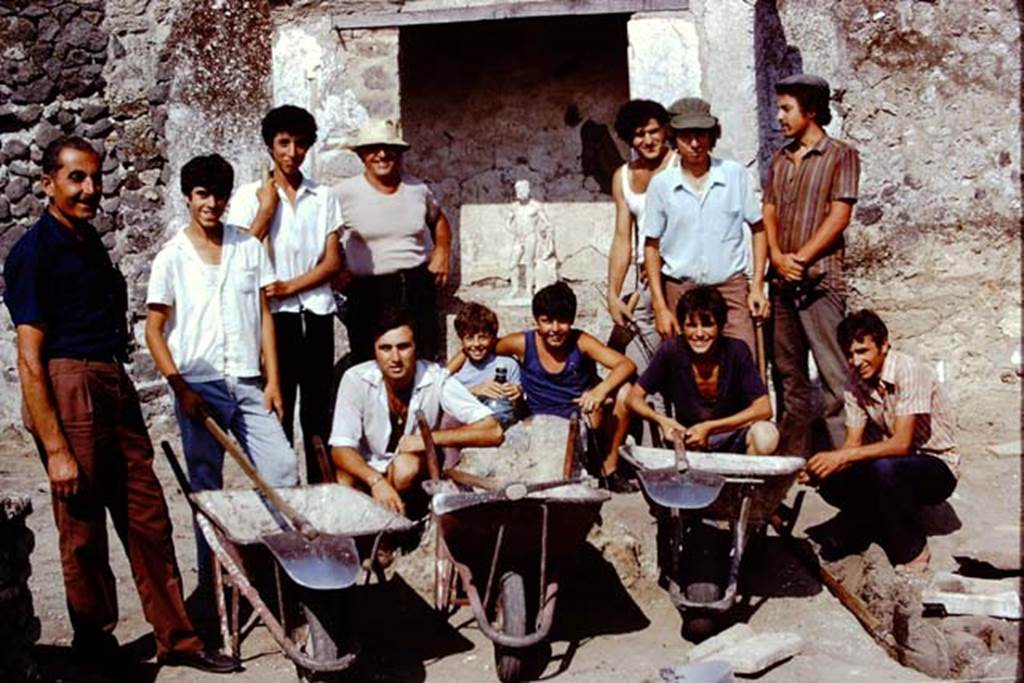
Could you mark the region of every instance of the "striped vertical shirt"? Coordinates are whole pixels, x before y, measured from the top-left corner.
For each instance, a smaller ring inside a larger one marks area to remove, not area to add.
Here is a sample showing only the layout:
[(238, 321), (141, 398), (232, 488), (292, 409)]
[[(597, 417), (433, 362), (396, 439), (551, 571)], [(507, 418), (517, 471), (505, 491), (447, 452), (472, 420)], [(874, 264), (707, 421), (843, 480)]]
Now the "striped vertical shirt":
[(869, 389), (854, 379), (845, 391), (846, 425), (850, 427), (865, 427), (870, 421), (887, 439), (893, 435), (897, 416), (912, 415), (916, 416), (911, 449), (912, 454), (938, 456), (958, 477), (960, 457), (954, 435), (954, 418), (948, 401), (933, 371), (926, 365), (905, 354), (891, 350), (886, 355), (877, 385)]
[[(779, 247), (785, 253), (796, 253), (812, 236), (827, 215), (832, 201), (857, 202), (860, 169), (858, 153), (852, 146), (824, 135), (804, 156), (798, 163), (795, 156), (800, 144), (795, 140), (776, 152), (772, 157), (762, 202), (776, 206)], [(846, 287), (843, 272), (844, 239), (841, 235), (809, 269), (822, 275), (825, 286), (843, 293)]]

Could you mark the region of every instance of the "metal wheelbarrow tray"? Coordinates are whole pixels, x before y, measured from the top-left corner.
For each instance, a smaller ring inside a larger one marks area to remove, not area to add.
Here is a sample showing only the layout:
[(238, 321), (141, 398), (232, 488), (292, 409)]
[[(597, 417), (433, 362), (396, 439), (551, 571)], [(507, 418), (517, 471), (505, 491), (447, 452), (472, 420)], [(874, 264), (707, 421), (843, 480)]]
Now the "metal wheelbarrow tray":
[[(601, 506), (611, 496), (606, 492), (578, 483), (532, 493), (519, 500), (485, 502), (435, 516), (438, 530), (435, 599), (437, 608), (446, 613), (455, 605), (468, 603), (481, 630), (495, 645), (497, 674), (502, 681), (518, 681), (525, 650), (547, 638), (552, 624), (559, 583), (559, 567), (566, 558), (575, 553), (598, 518)], [(450, 482), (436, 482), (434, 501), (440, 502), (447, 496), (465, 496)], [(455, 597), (456, 578), (467, 596), (462, 600)]]
[[(270, 609), (246, 573), (241, 554), (241, 547), (262, 545), (261, 538), (281, 529), (257, 491), (251, 490), (220, 490), (194, 493), (189, 496), (197, 511), (197, 522), (214, 555), (214, 588), (222, 635), (235, 657), (239, 655), (239, 592), (245, 597), (285, 653), (302, 671), (317, 672), (339, 671), (348, 667), (355, 659), (355, 652), (341, 653), (316, 614), (306, 609), (310, 631), (306, 653), (289, 635), (283, 613), (279, 617)], [(359, 538), (406, 530), (413, 526), (413, 522), (380, 506), (370, 497), (354, 489), (337, 484), (321, 484), (309, 486), (277, 489), (278, 493), (322, 532)], [(283, 608), (283, 595), (279, 564), (273, 563), (278, 606)], [(234, 591), (229, 624), (224, 589), (226, 585)], [(333, 591), (313, 591), (325, 596)]]
[[(687, 609), (721, 614), (731, 608), (736, 599), (739, 568), (750, 530), (762, 528), (779, 506), (806, 462), (801, 457), (692, 452), (688, 456), (691, 468), (716, 473), (725, 477), (725, 484), (719, 496), (706, 508), (689, 511), (666, 508), (646, 498), (658, 522), (659, 546), (671, 545), (659, 560), (674, 605), (682, 612)], [(704, 520), (727, 523), (732, 536), (725, 581), (706, 581), (708, 574), (698, 567), (691, 573), (699, 578), (680, 587), (682, 573), (705, 560), (714, 561), (719, 558), (706, 558), (707, 549), (701, 547)], [(621, 456), (638, 470), (663, 469), (675, 465), (675, 453), (669, 450), (627, 445), (620, 450)], [(694, 631), (706, 630), (709, 624), (705, 621), (694, 625)]]

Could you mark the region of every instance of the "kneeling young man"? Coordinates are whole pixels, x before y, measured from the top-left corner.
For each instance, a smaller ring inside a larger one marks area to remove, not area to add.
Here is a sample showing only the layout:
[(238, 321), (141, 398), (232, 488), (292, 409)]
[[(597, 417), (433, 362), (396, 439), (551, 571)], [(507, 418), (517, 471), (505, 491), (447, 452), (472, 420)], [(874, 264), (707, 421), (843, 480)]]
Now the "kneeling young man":
[[(759, 375), (747, 344), (740, 340), (721, 334), (727, 320), (727, 304), (719, 291), (712, 286), (699, 286), (685, 293), (677, 304), (676, 315), (682, 326), (682, 333), (663, 342), (646, 370), (630, 391), (628, 405), (635, 414), (658, 423), (666, 436), (683, 435), (687, 448), (719, 452), (773, 454), (778, 442), (778, 431), (770, 421), (772, 410), (766, 387)], [(647, 394), (663, 394), (671, 400), (676, 419), (659, 414), (646, 401)]]
[(375, 322), (372, 334), (375, 359), (355, 365), (345, 373), (338, 389), (330, 441), (338, 482), (368, 490), (377, 501), (398, 512), (404, 512), (403, 495), (428, 473), (425, 447), (416, 425), (415, 412), (422, 409), (433, 430), (439, 426), (443, 415), (458, 421), (461, 426), (431, 432), (437, 447), (486, 447), (499, 445), (503, 438), (502, 429), (492, 413), (442, 367), (432, 362), (417, 360), (414, 336), (414, 320), (410, 312), (387, 308)]
[[(263, 478), (273, 487), (297, 485), (298, 481), (297, 461), (280, 422), (282, 410), (274, 327), (264, 287), (275, 281), (275, 274), (263, 245), (246, 231), (221, 223), (235, 176), (229, 163), (217, 154), (193, 158), (181, 168), (181, 190), (189, 207), (190, 223), (163, 246), (154, 260), (148, 287), (146, 341), (155, 364), (175, 392), (175, 409), (191, 486), (195, 492), (222, 488), (224, 450), (202, 423), (207, 415), (235, 435)], [(212, 566), (206, 541), (196, 529), (200, 585), (205, 589), (212, 588)]]
[(827, 502), (855, 515), (863, 528), (872, 531), (894, 565), (903, 565), (911, 572), (925, 571), (931, 556), (919, 515), (921, 506), (938, 504), (950, 496), (956, 486), (960, 458), (953, 432), (954, 418), (933, 370), (915, 359), (890, 348), (886, 325), (873, 311), (863, 310), (847, 315), (838, 327), (837, 336), (853, 375), (845, 393), (846, 423), (845, 442), (840, 449), (816, 453), (807, 463), (807, 478), (820, 482), (820, 493)]

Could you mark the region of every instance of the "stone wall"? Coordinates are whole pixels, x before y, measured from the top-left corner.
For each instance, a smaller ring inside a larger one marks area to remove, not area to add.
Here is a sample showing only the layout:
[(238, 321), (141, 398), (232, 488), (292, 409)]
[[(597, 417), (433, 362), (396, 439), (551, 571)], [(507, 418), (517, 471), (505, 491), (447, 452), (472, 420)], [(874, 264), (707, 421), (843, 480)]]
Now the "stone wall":
[(0, 679), (12, 683), (18, 683), (41, 680), (40, 672), (30, 653), (40, 634), (40, 623), (34, 612), (32, 595), (29, 589), (29, 577), (31, 573), (30, 556), (35, 542), (33, 533), (26, 525), (25, 519), (32, 511), (31, 500), (26, 496), (5, 495), (0, 496), (0, 614), (4, 615), (0, 623)]
[(820, 4), (806, 0), (758, 1), (756, 5), (761, 140), (766, 151), (778, 145), (773, 125), (771, 82), (799, 69), (823, 75), (833, 84), (835, 117), (829, 131), (856, 144), (862, 160), (861, 195), (848, 236), (853, 306), (872, 306), (887, 320), (897, 346), (937, 364), (956, 405), (962, 441), (970, 447), (1018, 438), (1020, 426), (1021, 339), (1020, 202), (1020, 24), (1014, 2), (1001, 0), (976, 3), (881, 0), (834, 4), (824, 12)]

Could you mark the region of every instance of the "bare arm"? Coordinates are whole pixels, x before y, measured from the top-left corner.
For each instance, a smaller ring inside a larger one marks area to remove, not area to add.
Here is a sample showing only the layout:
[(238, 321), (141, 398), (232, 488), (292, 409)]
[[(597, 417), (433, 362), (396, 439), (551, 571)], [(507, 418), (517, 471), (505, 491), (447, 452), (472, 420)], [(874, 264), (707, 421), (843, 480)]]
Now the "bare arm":
[(647, 237), (644, 243), (644, 266), (647, 276), (653, 310), (655, 314), (655, 327), (664, 339), (680, 333), (681, 329), (673, 311), (669, 309), (664, 292), (661, 271), (663, 263), (660, 253), (660, 243), (658, 239)]
[(623, 325), (625, 320), (632, 317), (621, 300), (622, 289), (632, 256), (632, 242), (633, 216), (625, 202), (621, 187), (623, 169), (619, 167), (612, 176), (612, 193), (615, 209), (615, 220), (613, 238), (609, 253), (607, 291), (607, 306), (615, 324)]
[(459, 426), (452, 429), (439, 430), (431, 432), (435, 445), (443, 447), (489, 447), (499, 445), (503, 439), (503, 431), (497, 420), (493, 417), (488, 417), (473, 423)]
[(444, 213), (440, 212), (434, 228), (434, 240), (435, 246), (428, 263), (428, 270), (435, 275), (435, 281), (438, 286), (442, 287), (446, 285), (448, 281), (450, 265), (451, 236), (451, 227)]
[(664, 434), (671, 439), (675, 431), (681, 434), (685, 432), (685, 427), (673, 419), (657, 412), (646, 401), (647, 394), (642, 386), (638, 382), (633, 384), (627, 397), (627, 406), (633, 414), (658, 424)]
[(594, 394), (599, 404), (629, 379), (636, 372), (636, 367), (633, 361), (602, 343), (587, 333), (580, 333), (578, 345), (581, 352), (610, 371), (604, 380), (584, 394)]
[(897, 415), (892, 436), (866, 445), (862, 444), (864, 427), (847, 427), (847, 432), (843, 447), (837, 450), (818, 453), (811, 457), (807, 465), (808, 472), (817, 479), (823, 479), (843, 469), (855, 462), (886, 457), (901, 457), (910, 454), (917, 415)]
[(828, 212), (809, 240), (796, 252), (796, 258), (804, 264), (812, 264), (820, 258), (840, 237), (845, 229), (849, 224), (852, 212), (852, 204), (845, 201), (837, 200), (830, 203)]
[(330, 281), (341, 272), (343, 265), (338, 232), (331, 232), (326, 239), (324, 255), (314, 268), (290, 280), (271, 283), (265, 289), (268, 297), (287, 297), (317, 287), (326, 282)]
[(249, 232), (258, 239), (262, 241), (269, 233), (278, 207), (279, 201), (277, 186), (272, 173), (264, 182), (257, 192), (258, 208), (256, 215), (249, 227)]
[(757, 398), (746, 408), (732, 415), (715, 420), (709, 420), (703, 423), (707, 428), (709, 434), (732, 431), (749, 426), (758, 421), (767, 420), (772, 417), (772, 410), (769, 396), (766, 394)]
[(145, 332), (146, 343), (157, 369), (168, 382), (186, 414), (193, 420), (200, 421), (206, 416), (205, 402), (190, 386), (182, 376), (173, 358), (164, 334), (166, 322), (172, 311), (172, 307), (168, 305), (150, 303), (148, 307)]
[(281, 394), (278, 359), (276, 347), (276, 335), (268, 299), (265, 291), (260, 291), (261, 333), (261, 346), (263, 366), (265, 380), (264, 395), (264, 403), (266, 408), (276, 413), (279, 420), (283, 418), (283, 399)]
[(753, 270), (750, 294), (748, 298), (748, 307), (755, 320), (767, 317), (769, 313), (769, 305), (764, 293), (764, 282), (768, 248), (766, 233), (763, 222), (759, 222), (750, 226), (752, 234)]
[(60, 498), (66, 498), (75, 494), (79, 486), (78, 465), (60, 425), (51, 389), (50, 380), (42, 353), (45, 337), (45, 329), (39, 324), (21, 324), (16, 326), (18, 359), (17, 364), (23, 399), (36, 438), (41, 442), (46, 454), (48, 476), (53, 494)]
[(522, 332), (516, 332), (504, 336), (498, 340), (495, 350), (496, 354), (501, 355), (515, 357), (520, 363), (525, 359), (526, 340), (526, 333)]

